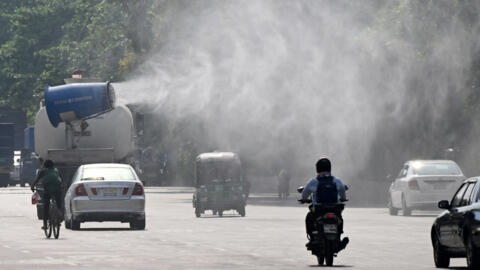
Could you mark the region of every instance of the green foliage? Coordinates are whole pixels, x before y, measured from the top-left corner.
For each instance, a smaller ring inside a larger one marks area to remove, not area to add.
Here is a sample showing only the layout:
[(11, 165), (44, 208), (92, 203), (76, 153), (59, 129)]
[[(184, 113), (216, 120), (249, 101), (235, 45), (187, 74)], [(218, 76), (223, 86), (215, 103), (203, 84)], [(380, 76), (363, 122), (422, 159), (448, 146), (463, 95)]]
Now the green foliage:
[(0, 2), (0, 104), (25, 109), (31, 121), (47, 85), (63, 84), (63, 79), (69, 77), (73, 70), (80, 68), (88, 71), (87, 76), (108, 80), (120, 80), (139, 64), (143, 56), (152, 46), (152, 26), (155, 19), (154, 10), (161, 8), (158, 1), (148, 0), (137, 1), (69, 0), (13, 0)]

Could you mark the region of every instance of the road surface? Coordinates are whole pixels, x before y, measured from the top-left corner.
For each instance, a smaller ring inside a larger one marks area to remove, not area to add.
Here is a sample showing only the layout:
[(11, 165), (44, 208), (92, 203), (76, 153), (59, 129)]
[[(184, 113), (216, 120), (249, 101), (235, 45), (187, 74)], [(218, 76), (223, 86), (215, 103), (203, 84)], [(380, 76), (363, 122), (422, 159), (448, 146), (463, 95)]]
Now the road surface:
[[(31, 192), (26, 188), (0, 188), (0, 269), (188, 269), (310, 269), (316, 266), (316, 258), (305, 249), (304, 218), (307, 208), (294, 205), (294, 201), (279, 202), (275, 199), (255, 194), (247, 208), (247, 216), (243, 218), (232, 212), (225, 212), (223, 219), (209, 214), (196, 219), (191, 203), (192, 191), (187, 188), (147, 188), (147, 227), (145, 231), (130, 231), (127, 223), (82, 223), (82, 231), (73, 231), (62, 228), (59, 240), (46, 239), (41, 228), (41, 221), (37, 220), (35, 207), (30, 204)], [(346, 234), (350, 237), (351, 243), (334, 261), (335, 269), (434, 269), (429, 231), (436, 213), (424, 212), (411, 217), (389, 216), (385, 208), (358, 208), (348, 207), (344, 212)], [(453, 259), (453, 269), (466, 269), (465, 259)]]

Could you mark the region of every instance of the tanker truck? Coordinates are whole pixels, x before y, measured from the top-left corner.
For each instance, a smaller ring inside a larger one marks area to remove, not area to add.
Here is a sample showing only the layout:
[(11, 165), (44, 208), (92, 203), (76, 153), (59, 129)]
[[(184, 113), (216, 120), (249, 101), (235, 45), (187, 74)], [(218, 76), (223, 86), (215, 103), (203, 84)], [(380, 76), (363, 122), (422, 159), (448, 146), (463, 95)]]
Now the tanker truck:
[(91, 163), (126, 163), (133, 164), (132, 154), (134, 147), (134, 127), (132, 113), (126, 106), (114, 104), (115, 99), (113, 87), (108, 83), (77, 83), (47, 88), (45, 92), (45, 105), (41, 107), (36, 116), (34, 130), (35, 151), (38, 156), (44, 160), (49, 159), (53, 160), (60, 173), (67, 189), (70, 184), (73, 174), (80, 165)]
[[(73, 175), (80, 165), (92, 163), (122, 163), (131, 164), (134, 168), (138, 168), (138, 162), (135, 162), (133, 155), (135, 145), (134, 140), (135, 136), (133, 116), (131, 110), (123, 105), (115, 105), (115, 96), (113, 86), (109, 83), (83, 83), (73, 83), (52, 87), (48, 86), (45, 91), (45, 99), (44, 104), (37, 112), (34, 125), (34, 143), (35, 153), (43, 160), (51, 159), (61, 174), (64, 192), (70, 186)], [(37, 217), (41, 220), (43, 213), (43, 205), (41, 201), (37, 206)]]

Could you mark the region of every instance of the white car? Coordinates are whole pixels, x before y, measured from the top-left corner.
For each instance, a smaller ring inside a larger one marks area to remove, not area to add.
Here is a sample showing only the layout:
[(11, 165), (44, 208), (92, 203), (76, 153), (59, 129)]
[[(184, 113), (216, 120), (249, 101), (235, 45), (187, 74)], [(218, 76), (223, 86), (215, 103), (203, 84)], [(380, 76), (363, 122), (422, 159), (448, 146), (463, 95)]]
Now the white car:
[(465, 178), (460, 168), (454, 161), (448, 160), (415, 160), (406, 162), (395, 180), (391, 185), (389, 189), (388, 204), (390, 215), (397, 215), (400, 208), (405, 216), (410, 215), (412, 210), (428, 209), (432, 209), (436, 208), (439, 201), (445, 199), (449, 200)]
[(83, 165), (78, 168), (72, 179), (72, 183), (65, 195), (65, 227), (74, 230), (79, 230), (81, 222), (94, 221), (102, 222), (105, 221), (111, 221), (130, 222), (130, 229), (136, 229), (143, 230), (145, 227), (145, 197), (144, 188), (140, 180), (133, 169), (130, 165), (122, 164), (104, 163), (106, 164), (95, 164)]

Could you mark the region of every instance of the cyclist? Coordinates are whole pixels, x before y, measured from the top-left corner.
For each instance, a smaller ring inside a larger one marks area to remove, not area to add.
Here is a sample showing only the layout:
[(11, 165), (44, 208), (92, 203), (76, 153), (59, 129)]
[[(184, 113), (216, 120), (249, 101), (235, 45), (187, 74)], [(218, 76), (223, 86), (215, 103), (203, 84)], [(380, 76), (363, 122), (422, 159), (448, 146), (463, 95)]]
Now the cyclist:
[(43, 204), (43, 225), (42, 229), (46, 229), (49, 215), (50, 200), (53, 196), (55, 199), (58, 209), (62, 212), (61, 187), (61, 178), (58, 171), (54, 166), (53, 160), (45, 160), (43, 167), (38, 173), (35, 180), (32, 184), (31, 189), (33, 193), (36, 185), (40, 180), (43, 185), (44, 189), (42, 198)]

